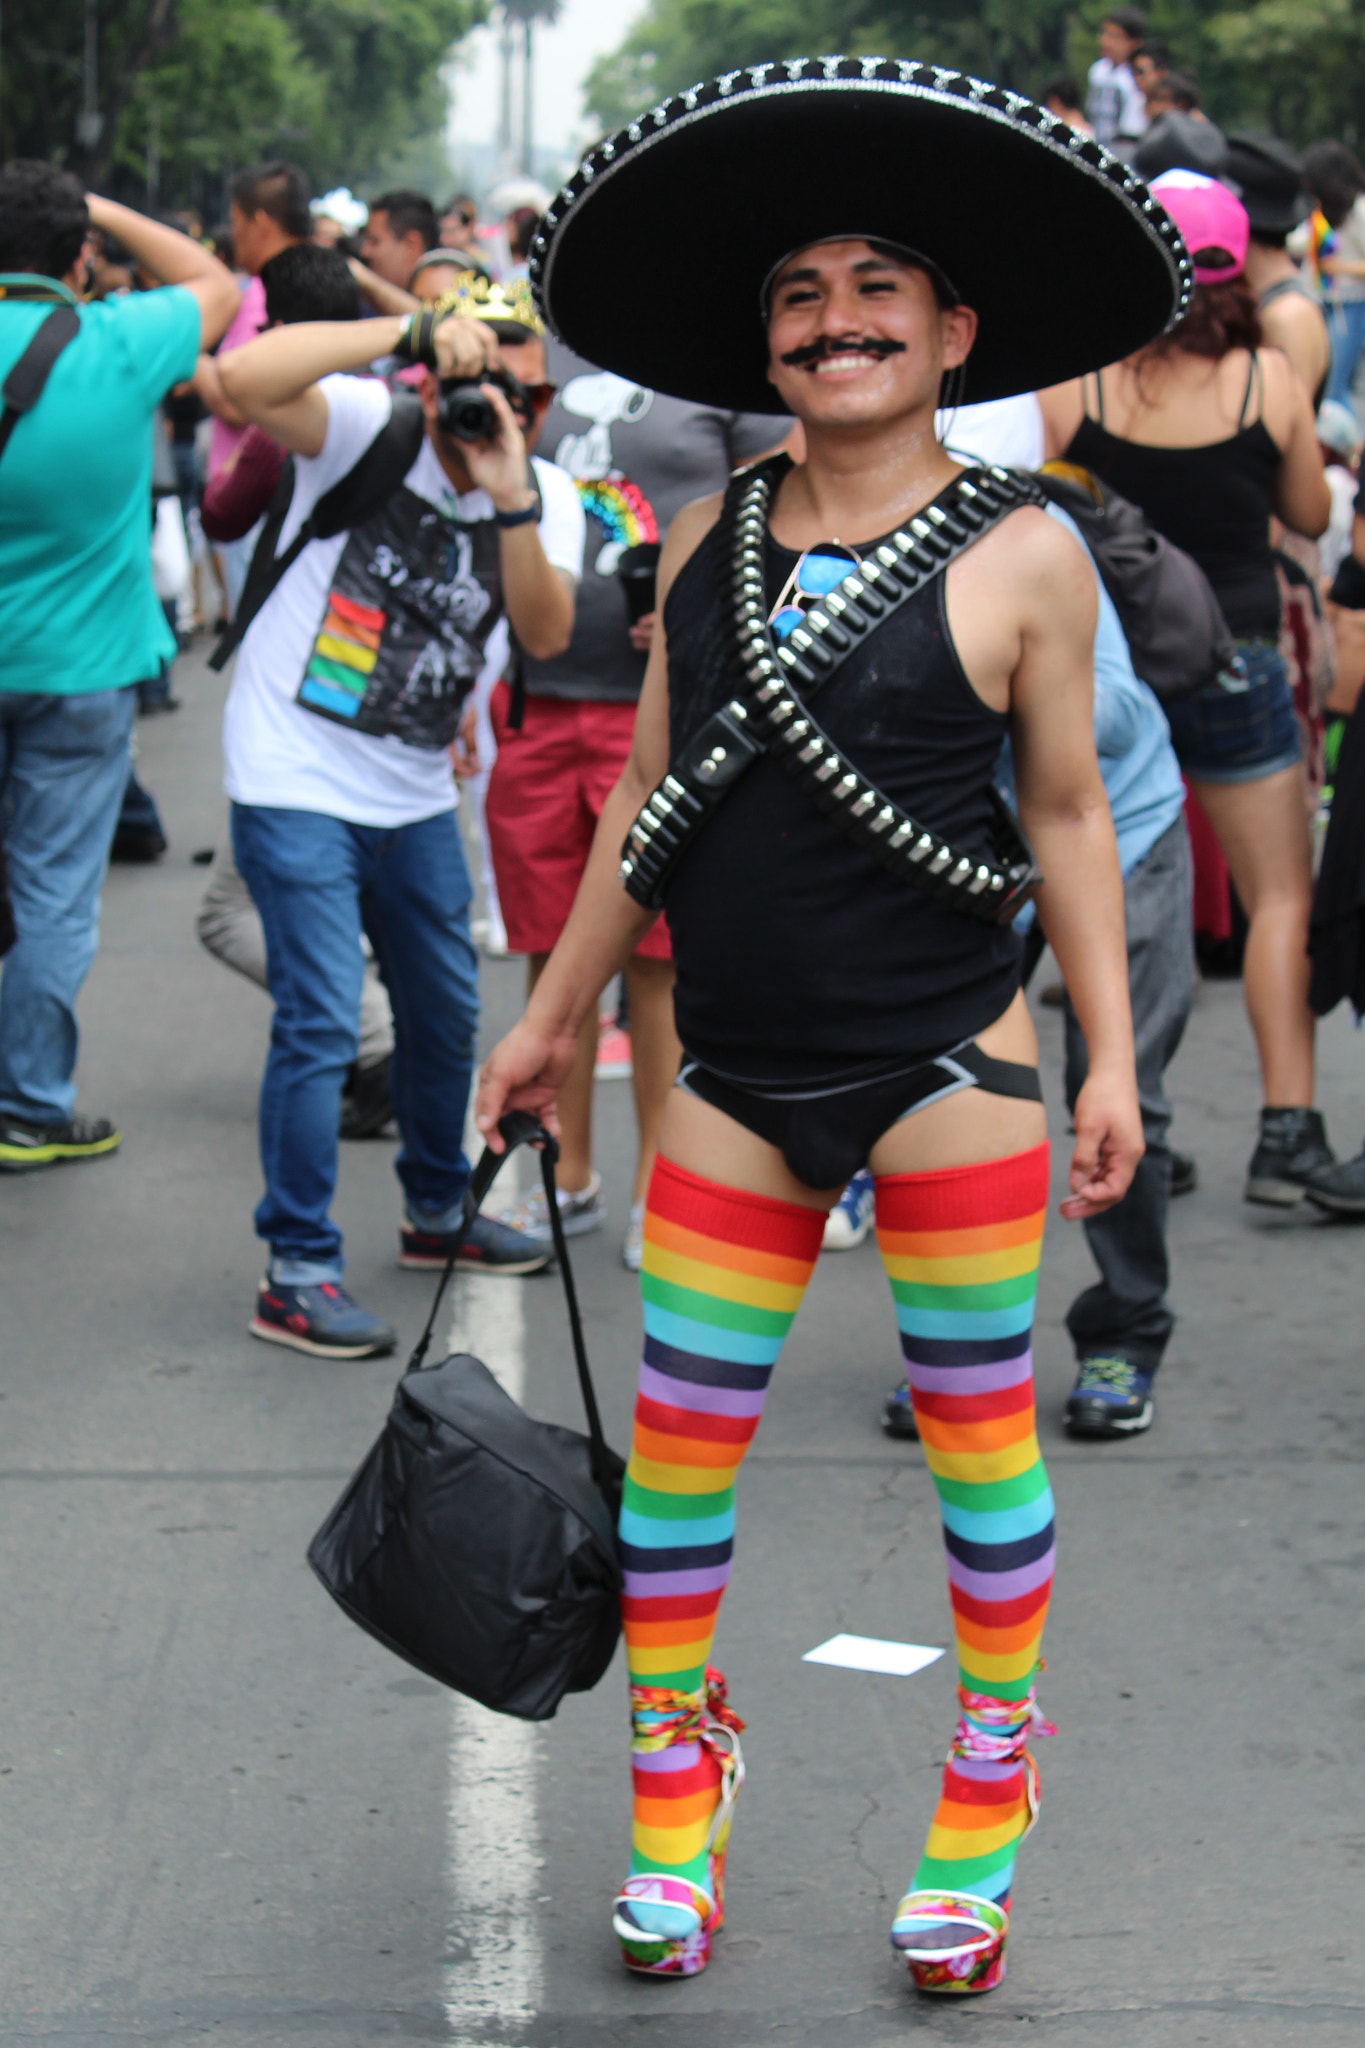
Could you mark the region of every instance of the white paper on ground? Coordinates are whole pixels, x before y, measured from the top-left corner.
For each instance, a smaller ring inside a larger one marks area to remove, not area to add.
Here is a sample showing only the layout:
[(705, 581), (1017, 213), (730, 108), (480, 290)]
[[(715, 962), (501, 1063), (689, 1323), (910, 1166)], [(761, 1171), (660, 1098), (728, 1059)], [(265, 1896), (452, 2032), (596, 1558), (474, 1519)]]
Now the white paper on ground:
[(926, 1667), (945, 1654), (943, 1649), (840, 1633), (803, 1655), (803, 1661), (905, 1677)]

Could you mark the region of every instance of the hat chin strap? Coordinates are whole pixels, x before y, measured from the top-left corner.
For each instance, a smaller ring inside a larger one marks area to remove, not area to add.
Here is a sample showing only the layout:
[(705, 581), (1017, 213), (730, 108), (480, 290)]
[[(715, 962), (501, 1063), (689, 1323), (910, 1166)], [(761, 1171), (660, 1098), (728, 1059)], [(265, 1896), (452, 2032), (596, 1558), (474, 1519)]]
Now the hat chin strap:
[(778, 275), (802, 250), (847, 241), (863, 241), (872, 247), (892, 250), (909, 265), (924, 271), (934, 279), (952, 305), (962, 304), (961, 294), (939, 265), (922, 252), (885, 236), (869, 234), (862, 231), (850, 230), (846, 233), (826, 235), (797, 245), (776, 262), (765, 276), (760, 291), (760, 313), (765, 322), (769, 319), (771, 293)]

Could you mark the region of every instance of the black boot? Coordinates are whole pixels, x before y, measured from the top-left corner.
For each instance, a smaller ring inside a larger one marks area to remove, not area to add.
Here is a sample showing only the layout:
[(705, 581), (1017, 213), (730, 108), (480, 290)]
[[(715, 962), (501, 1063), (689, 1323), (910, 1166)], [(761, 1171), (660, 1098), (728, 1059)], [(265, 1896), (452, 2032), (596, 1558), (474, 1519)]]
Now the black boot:
[(1317, 1206), (1333, 1214), (1352, 1217), (1365, 1217), (1365, 1146), (1360, 1153), (1349, 1160), (1325, 1166), (1313, 1174), (1305, 1190), (1308, 1199)]
[(390, 1089), (390, 1061), (386, 1058), (369, 1066), (353, 1065), (343, 1094), (338, 1134), (344, 1140), (361, 1140), (382, 1135), (394, 1118)]
[(1263, 1108), (1260, 1115), (1260, 1139), (1249, 1165), (1244, 1197), (1247, 1202), (1271, 1206), (1294, 1206), (1302, 1201), (1310, 1177), (1335, 1164), (1335, 1157), (1327, 1143), (1322, 1115), (1316, 1110), (1301, 1107)]

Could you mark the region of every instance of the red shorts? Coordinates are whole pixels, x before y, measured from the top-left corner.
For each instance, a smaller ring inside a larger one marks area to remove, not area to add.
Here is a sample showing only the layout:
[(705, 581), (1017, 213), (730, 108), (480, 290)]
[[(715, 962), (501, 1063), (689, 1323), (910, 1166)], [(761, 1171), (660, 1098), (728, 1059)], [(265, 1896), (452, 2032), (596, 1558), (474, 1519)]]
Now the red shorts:
[[(568, 700), (527, 694), (523, 726), (518, 732), (506, 727), (511, 691), (500, 681), (492, 695), (490, 713), (498, 751), (486, 794), (485, 816), (490, 852), (511, 953), (549, 954), (564, 927), (585, 868), (602, 806), (624, 768), (630, 749), (636, 712), (634, 703)], [(666, 921), (661, 915), (635, 949), (642, 958), (666, 960), (672, 957)]]

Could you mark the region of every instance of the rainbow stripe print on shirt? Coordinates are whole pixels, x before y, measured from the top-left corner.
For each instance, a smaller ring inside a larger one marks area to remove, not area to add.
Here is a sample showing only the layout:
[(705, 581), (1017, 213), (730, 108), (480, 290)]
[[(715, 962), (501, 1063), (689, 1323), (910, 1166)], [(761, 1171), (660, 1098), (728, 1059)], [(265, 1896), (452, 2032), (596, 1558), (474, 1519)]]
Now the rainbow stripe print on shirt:
[(656, 542), (659, 538), (657, 521), (652, 506), (638, 487), (622, 475), (600, 479), (575, 478), (585, 514), (596, 519), (606, 532), (609, 541), (624, 549), (640, 544)]
[(316, 639), (298, 695), (298, 701), (328, 715), (349, 720), (357, 716), (377, 659), (386, 618), (384, 611), (333, 591), (329, 596), (326, 616)]

